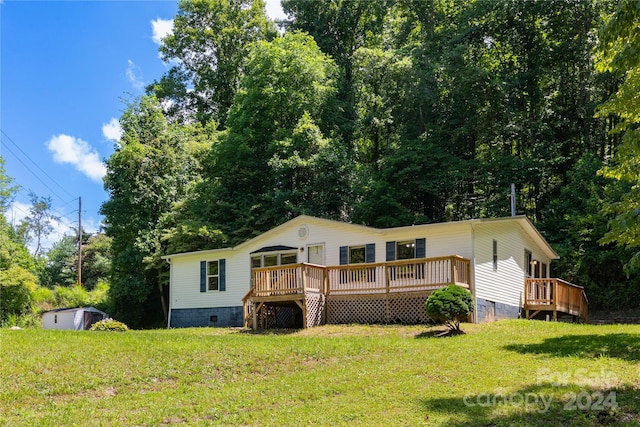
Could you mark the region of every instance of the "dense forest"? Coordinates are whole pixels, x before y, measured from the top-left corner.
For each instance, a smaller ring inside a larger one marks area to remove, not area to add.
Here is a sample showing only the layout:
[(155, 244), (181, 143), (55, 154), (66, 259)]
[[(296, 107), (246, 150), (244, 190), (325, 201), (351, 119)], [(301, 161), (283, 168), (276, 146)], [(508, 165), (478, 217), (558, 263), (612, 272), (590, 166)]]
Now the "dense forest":
[(640, 302), (639, 249), (640, 178), (637, 88), (640, 84), (639, 2), (604, 0), (392, 0), (282, 0), (288, 20), (273, 22), (266, 15), (263, 0), (181, 0), (172, 33), (165, 38), (159, 52), (170, 67), (163, 77), (147, 87), (145, 96), (129, 100), (120, 121), (124, 135), (107, 163), (105, 186), (111, 197), (102, 207), (112, 254), (109, 295), (114, 316), (135, 327), (162, 325), (166, 307), (168, 268), (161, 255), (234, 245), (301, 214), (382, 227), (510, 215), (510, 185), (515, 183), (517, 213), (529, 216), (560, 256), (551, 274), (586, 287), (592, 309), (637, 308)]

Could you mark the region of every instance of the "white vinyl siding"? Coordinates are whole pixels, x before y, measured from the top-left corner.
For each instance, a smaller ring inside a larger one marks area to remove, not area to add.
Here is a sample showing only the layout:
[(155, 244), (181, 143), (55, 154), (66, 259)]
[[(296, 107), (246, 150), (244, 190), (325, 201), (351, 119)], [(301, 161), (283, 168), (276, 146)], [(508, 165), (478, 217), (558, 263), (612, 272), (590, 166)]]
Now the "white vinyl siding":
[[(525, 249), (531, 250), (533, 259), (540, 260), (548, 265), (550, 261), (547, 257), (528, 236), (516, 222), (510, 223), (503, 222), (498, 224), (487, 223), (475, 225), (475, 294), (477, 298), (506, 304), (518, 307), (522, 306), (524, 287), (524, 281), (527, 270), (525, 258)], [(497, 269), (494, 269), (493, 248), (493, 241), (498, 242), (497, 261)]]
[[(285, 251), (289, 262), (295, 259), (300, 262), (306, 260), (309, 248), (322, 247), (324, 264), (328, 266), (340, 266), (340, 247), (351, 247), (375, 245), (375, 262), (384, 262), (386, 258), (386, 247), (388, 242), (408, 242), (426, 238), (426, 258), (456, 255), (472, 260), (472, 289), (478, 298), (520, 307), (524, 288), (525, 265), (524, 252), (526, 248), (532, 251), (532, 258), (549, 266), (552, 252), (548, 246), (541, 247), (541, 240), (525, 219), (483, 220), (421, 225), (380, 230), (356, 225), (310, 217), (299, 217), (234, 248), (190, 253), (171, 256), (171, 287), (170, 294), (171, 308), (239, 307), (251, 284), (251, 269), (258, 256), (266, 256), (270, 254), (251, 254), (261, 248), (273, 246), (287, 246), (295, 249)], [(226, 259), (226, 292), (200, 292), (200, 262)], [(497, 271), (494, 267), (493, 240), (497, 242)], [(263, 265), (278, 261), (277, 257), (273, 260), (264, 260)]]
[[(250, 263), (248, 253), (245, 258), (240, 254), (232, 251), (216, 252), (213, 255), (205, 251), (201, 253), (196, 253), (172, 259), (171, 264), (171, 274), (170, 307), (173, 309), (215, 307), (233, 307), (242, 305), (242, 299), (249, 289), (249, 279)], [(200, 262), (218, 261), (225, 258), (225, 291), (214, 291), (200, 292)], [(247, 259), (242, 266), (240, 258)]]
[[(261, 235), (244, 244), (232, 249), (199, 252), (173, 257), (171, 263), (171, 276), (172, 284), (170, 294), (171, 308), (192, 308), (241, 306), (243, 297), (250, 290), (252, 258), (260, 254), (250, 254), (264, 246), (281, 245), (295, 247), (298, 253), (309, 245), (323, 244), (326, 265), (333, 266), (339, 265), (339, 248), (347, 244), (354, 247), (375, 244), (375, 262), (385, 262), (385, 245), (387, 241), (407, 241), (425, 237), (427, 241), (426, 257), (450, 256), (455, 254), (468, 258), (472, 255), (469, 225), (453, 223), (443, 227), (419, 226), (387, 230), (378, 230), (339, 222), (320, 220), (308, 217), (304, 223), (308, 230), (305, 237), (301, 238), (298, 231), (302, 225), (293, 223), (291, 227), (283, 227)], [(226, 258), (226, 292), (200, 292), (200, 262), (216, 260)], [(297, 259), (305, 259), (301, 256)]]

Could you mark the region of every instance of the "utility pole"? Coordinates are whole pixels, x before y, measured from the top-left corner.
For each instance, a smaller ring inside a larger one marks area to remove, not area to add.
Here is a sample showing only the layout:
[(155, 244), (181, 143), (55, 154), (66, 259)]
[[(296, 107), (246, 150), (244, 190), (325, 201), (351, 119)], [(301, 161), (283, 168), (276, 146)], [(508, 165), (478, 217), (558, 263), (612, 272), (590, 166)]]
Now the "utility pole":
[(81, 197), (79, 197), (78, 220), (78, 254), (77, 277), (77, 285), (81, 287), (82, 285), (82, 277), (81, 273), (82, 263), (82, 229), (81, 216), (82, 208)]

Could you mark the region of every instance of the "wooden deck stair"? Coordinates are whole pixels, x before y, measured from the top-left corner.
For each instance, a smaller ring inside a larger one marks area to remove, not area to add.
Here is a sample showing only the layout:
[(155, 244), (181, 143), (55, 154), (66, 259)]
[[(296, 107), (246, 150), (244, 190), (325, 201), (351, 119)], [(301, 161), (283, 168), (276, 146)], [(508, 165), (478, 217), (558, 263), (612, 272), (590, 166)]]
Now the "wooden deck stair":
[(525, 280), (525, 296), (524, 307), (527, 319), (532, 319), (540, 315), (549, 315), (554, 321), (558, 319), (558, 314), (567, 314), (573, 316), (582, 322), (586, 322), (588, 314), (588, 301), (583, 287), (555, 278), (530, 278)]

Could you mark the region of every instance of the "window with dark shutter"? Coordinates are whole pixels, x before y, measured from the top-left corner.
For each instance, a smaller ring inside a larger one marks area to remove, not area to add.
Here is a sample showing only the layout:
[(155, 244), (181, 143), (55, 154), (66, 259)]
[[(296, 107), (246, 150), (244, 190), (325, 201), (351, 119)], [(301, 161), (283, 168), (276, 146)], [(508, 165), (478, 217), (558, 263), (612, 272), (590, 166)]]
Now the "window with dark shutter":
[(219, 262), (219, 276), (218, 280), (219, 284), (219, 291), (226, 291), (226, 260), (224, 259), (220, 259)]
[(424, 238), (419, 238), (421, 239), (416, 239), (416, 247), (415, 254), (416, 258), (426, 258), (426, 239)]
[(375, 261), (375, 244), (367, 244), (365, 247), (365, 262), (368, 263), (374, 263)]
[(396, 242), (394, 241), (389, 241), (391, 242), (386, 242), (386, 261), (389, 262), (394, 261), (396, 258)]
[(345, 265), (349, 264), (349, 247), (347, 246), (343, 246), (338, 250), (340, 251), (339, 255), (340, 257), (339, 261), (341, 265)]
[(207, 262), (205, 261), (201, 261), (200, 264), (200, 292), (206, 292), (207, 288)]

